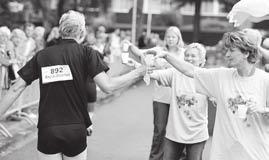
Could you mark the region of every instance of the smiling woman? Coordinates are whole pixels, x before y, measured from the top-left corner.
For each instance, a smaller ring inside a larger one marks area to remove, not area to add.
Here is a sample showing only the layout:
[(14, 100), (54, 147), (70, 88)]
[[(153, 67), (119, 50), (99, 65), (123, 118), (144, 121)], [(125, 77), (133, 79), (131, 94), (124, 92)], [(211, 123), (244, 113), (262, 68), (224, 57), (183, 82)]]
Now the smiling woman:
[(203, 67), (205, 64), (206, 60), (205, 56), (206, 58), (206, 50), (201, 44), (197, 43), (191, 43), (191, 44), (187, 46), (184, 56), (185, 61), (189, 62), (195, 65), (196, 66), (198, 66)]
[[(150, 75), (151, 78), (156, 80), (159, 84), (163, 86), (167, 86), (171, 88), (171, 92), (170, 105), (167, 125), (166, 130), (164, 149), (164, 155), (163, 160), (175, 160), (180, 158), (183, 152), (184, 148), (186, 148), (188, 160), (201, 160), (204, 147), (206, 140), (209, 138), (207, 126), (208, 122), (207, 118), (208, 116), (207, 110), (208, 110), (207, 96), (200, 94), (196, 93), (195, 88), (194, 82), (193, 78), (188, 77), (172, 68), (165, 70), (157, 70), (153, 71)], [(192, 43), (186, 47), (184, 54), (184, 60), (188, 62), (197, 67), (203, 67), (205, 62), (205, 58), (206, 52), (205, 48), (199, 43)]]

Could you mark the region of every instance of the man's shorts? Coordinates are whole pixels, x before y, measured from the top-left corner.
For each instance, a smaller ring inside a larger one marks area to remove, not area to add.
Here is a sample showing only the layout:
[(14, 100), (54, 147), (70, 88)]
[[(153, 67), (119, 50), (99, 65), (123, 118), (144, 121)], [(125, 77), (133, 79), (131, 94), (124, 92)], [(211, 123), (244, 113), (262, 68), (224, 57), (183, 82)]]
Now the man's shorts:
[(71, 157), (75, 156), (79, 154), (85, 150), (87, 146), (87, 139), (86, 132), (87, 132), (86, 128), (84, 124), (71, 124), (69, 125), (61, 125), (53, 126), (45, 128), (40, 128), (38, 131), (38, 150), (43, 153), (46, 154), (52, 154), (61, 153), (65, 155), (66, 156)]

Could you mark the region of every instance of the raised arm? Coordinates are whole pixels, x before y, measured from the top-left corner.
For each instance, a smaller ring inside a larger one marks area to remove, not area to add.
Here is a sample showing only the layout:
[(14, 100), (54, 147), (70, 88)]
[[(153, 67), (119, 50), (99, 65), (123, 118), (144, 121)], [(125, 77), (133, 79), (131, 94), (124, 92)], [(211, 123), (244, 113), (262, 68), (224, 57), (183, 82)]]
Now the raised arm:
[(134, 45), (129, 41), (127, 40), (123, 40), (121, 44), (122, 48), (122, 49), (127, 51), (127, 50), (134, 55), (140, 58), (143, 57), (143, 51), (144, 50), (140, 49)]
[(141, 58), (142, 61), (145, 57), (146, 52), (152, 50), (156, 51), (155, 50), (159, 48), (157, 47), (155, 47), (147, 49), (140, 49), (129, 41), (128, 40), (124, 40), (122, 43), (122, 45), (128, 45), (128, 51), (134, 55), (140, 58)]
[(21, 78), (19, 78), (14, 85), (11, 86), (11, 87), (2, 99), (1, 98), (0, 105), (0, 117), (11, 107), (14, 102), (20, 95), (26, 87), (26, 82)]
[(177, 58), (167, 52), (163, 51), (164, 52), (158, 52), (156, 56), (154, 57), (159, 58), (163, 58), (175, 68), (182, 73), (187, 76), (193, 78), (194, 76), (194, 70), (195, 68), (193, 64), (192, 66), (192, 64), (185, 61)]

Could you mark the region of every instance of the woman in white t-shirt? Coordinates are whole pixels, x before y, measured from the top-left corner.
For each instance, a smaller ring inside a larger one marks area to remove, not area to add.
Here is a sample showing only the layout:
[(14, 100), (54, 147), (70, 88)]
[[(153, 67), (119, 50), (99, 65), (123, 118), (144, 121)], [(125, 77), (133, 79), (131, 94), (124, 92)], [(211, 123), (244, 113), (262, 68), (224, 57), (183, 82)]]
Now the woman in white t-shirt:
[(158, 54), (157, 57), (163, 57), (177, 69), (182, 73), (190, 77), (194, 77), (196, 92), (215, 97), (217, 102), (217, 107), (216, 118), (212, 142), (210, 160), (265, 160), (269, 158), (269, 74), (255, 67), (255, 64), (258, 58), (258, 50), (257, 37), (250, 28), (226, 33), (223, 39), (225, 47), (227, 50), (225, 57), (230, 68), (226, 68), (204, 69), (196, 67), (190, 63), (173, 58), (170, 54), (163, 52)]
[[(156, 83), (154, 83), (153, 104), (153, 116), (154, 129), (151, 149), (150, 153), (149, 160), (163, 160), (163, 154), (164, 138), (166, 131), (166, 127), (168, 118), (170, 101), (170, 97), (171, 89), (168, 87), (160, 86)], [(152, 59), (147, 56), (146, 52), (157, 52), (160, 50), (165, 50), (169, 52), (169, 54), (174, 55), (176, 58), (183, 59), (184, 55), (184, 44), (180, 30), (174, 26), (170, 26), (166, 31), (164, 39), (165, 46), (158, 46), (148, 49), (139, 49), (135, 46), (129, 43), (129, 51), (140, 57), (142, 61), (146, 61), (146, 65), (151, 67), (153, 66), (159, 69), (164, 69), (171, 68), (171, 65), (164, 60), (163, 59), (159, 59), (153, 62), (153, 56)]]
[[(164, 150), (164, 155), (163, 160), (177, 160), (180, 158), (184, 148), (186, 148), (188, 160), (201, 160), (204, 146), (207, 139), (209, 138), (207, 124), (208, 124), (207, 115), (208, 117), (207, 108), (208, 108), (207, 97), (204, 95), (196, 93), (193, 78), (188, 77), (173, 68), (169, 68), (171, 69), (154, 71), (150, 76), (151, 78), (157, 80), (159, 84), (163, 86), (167, 86), (171, 88), (171, 96), (169, 113), (165, 139)], [(184, 60), (198, 67), (203, 67), (205, 63), (205, 58), (206, 50), (201, 44), (197, 43), (193, 43), (188, 45), (184, 53)]]

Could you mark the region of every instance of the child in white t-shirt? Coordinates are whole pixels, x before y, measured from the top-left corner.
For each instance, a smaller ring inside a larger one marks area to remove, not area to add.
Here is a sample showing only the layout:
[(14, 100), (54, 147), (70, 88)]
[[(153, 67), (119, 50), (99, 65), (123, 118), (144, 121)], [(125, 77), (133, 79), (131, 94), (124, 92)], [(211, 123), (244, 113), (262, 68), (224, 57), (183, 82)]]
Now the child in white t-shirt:
[[(207, 109), (208, 105), (206, 96), (195, 92), (194, 82), (193, 78), (188, 77), (173, 68), (165, 70), (155, 70), (150, 76), (151, 78), (156, 80), (160, 85), (165, 86), (171, 87), (171, 96), (169, 114), (168, 119), (168, 123), (166, 128), (166, 132), (164, 150), (164, 160), (178, 160), (180, 157), (185, 147), (186, 147), (187, 154), (188, 160), (201, 160), (205, 142), (209, 138), (207, 124), (208, 123), (207, 116), (208, 116)], [(188, 48), (185, 50), (184, 57), (185, 61), (189, 62), (198, 67), (203, 67), (205, 62), (205, 58), (206, 50), (201, 44), (197, 43), (193, 43), (186, 47)]]

